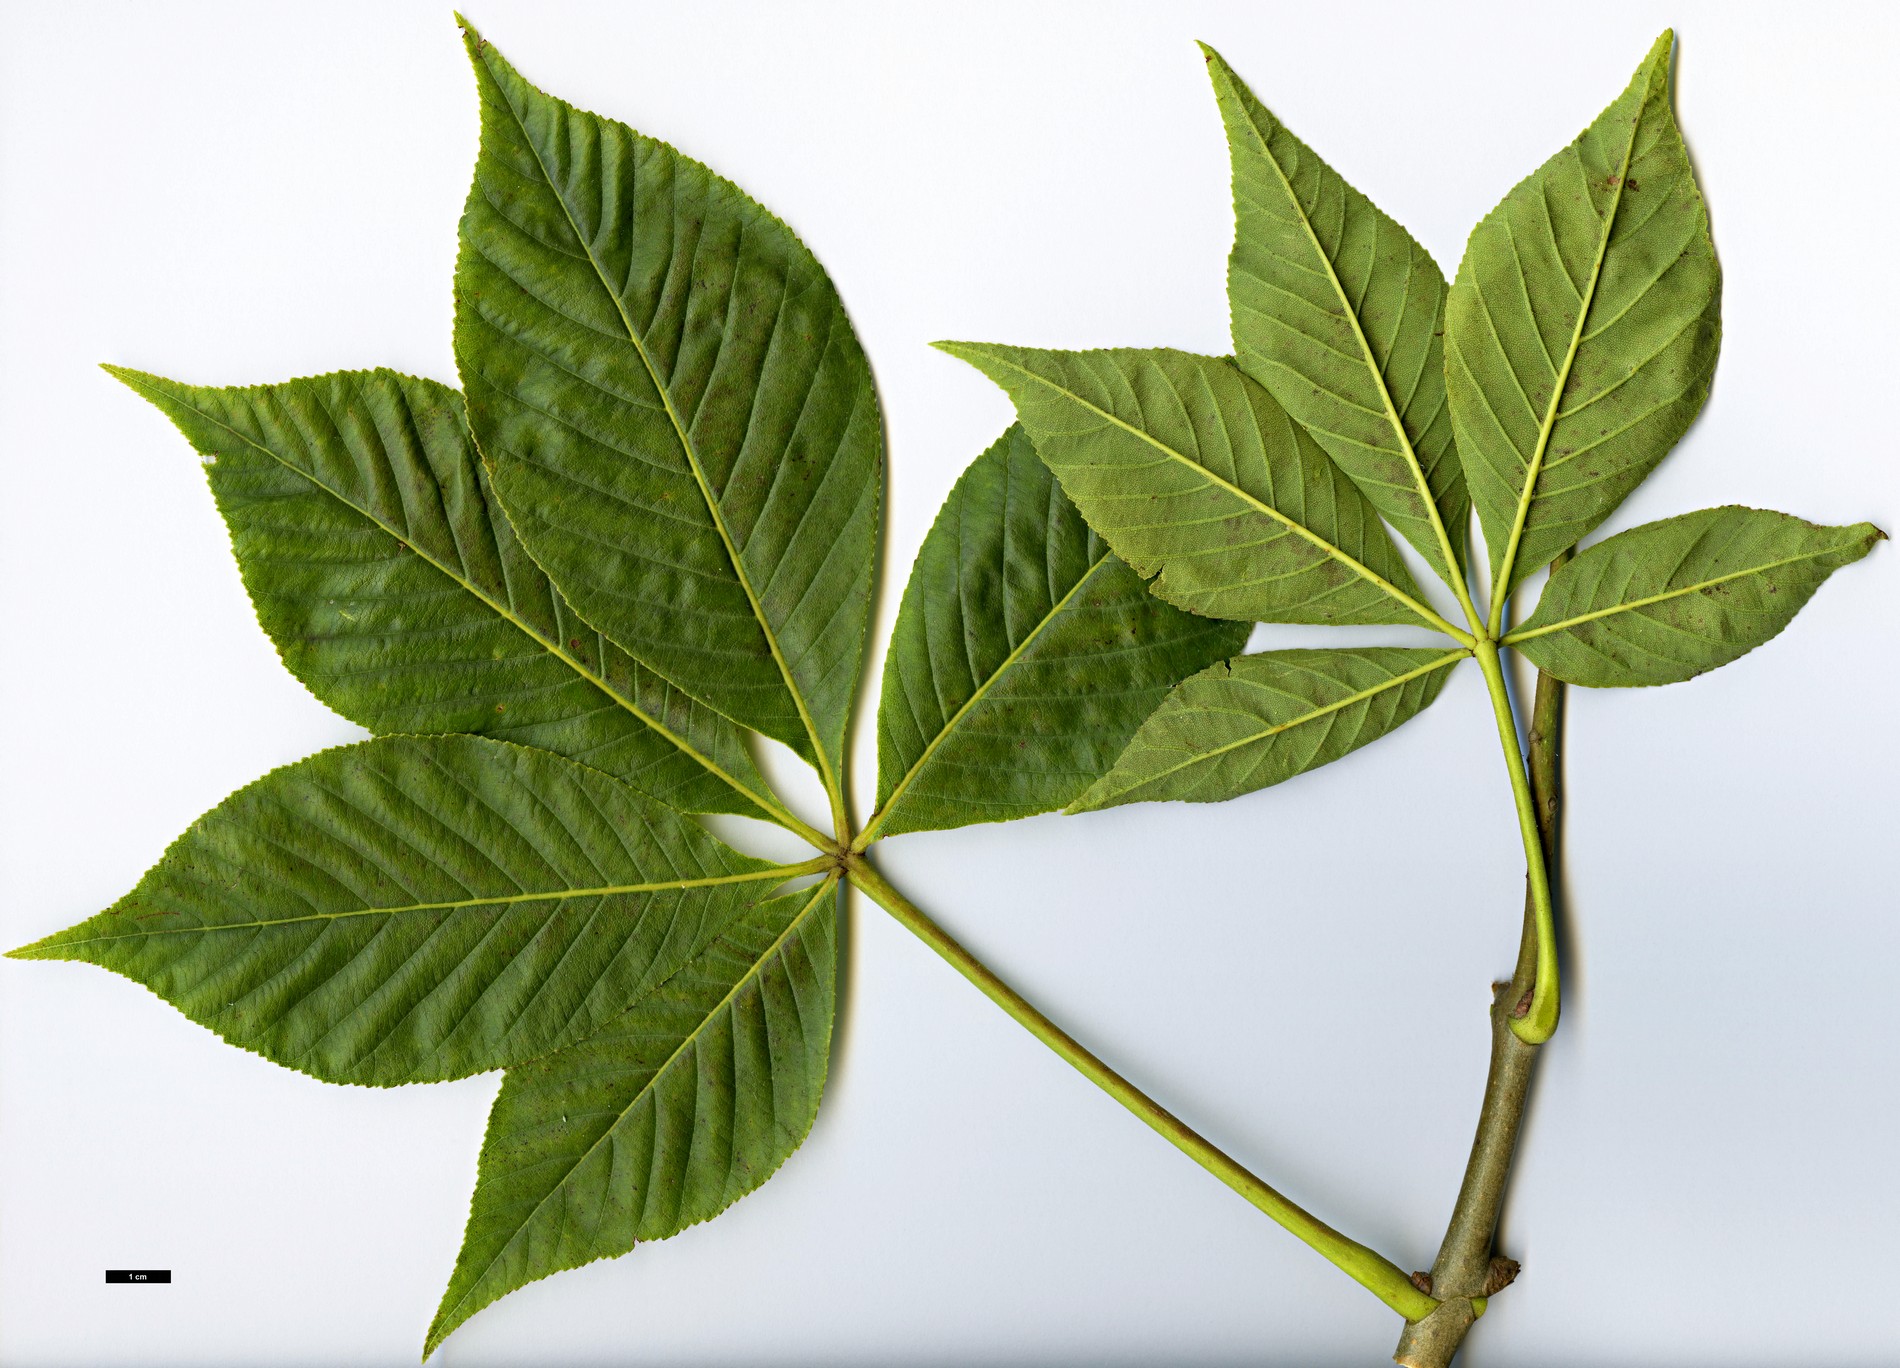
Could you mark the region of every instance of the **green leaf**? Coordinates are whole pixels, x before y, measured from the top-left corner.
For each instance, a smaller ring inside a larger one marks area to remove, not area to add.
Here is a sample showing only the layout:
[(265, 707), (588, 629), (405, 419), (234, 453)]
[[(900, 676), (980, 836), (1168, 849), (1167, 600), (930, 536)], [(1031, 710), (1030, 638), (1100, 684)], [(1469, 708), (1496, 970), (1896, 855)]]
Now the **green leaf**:
[(1337, 759), (1393, 730), (1435, 700), (1465, 650), (1365, 648), (1264, 652), (1221, 662), (1182, 683), (1143, 725), (1110, 771), (1068, 809), (1081, 812), (1152, 800), (1223, 801), (1276, 784)]
[(959, 342), (937, 345), (978, 368), (1008, 392), (1038, 452), (1098, 533), (1168, 602), (1208, 617), (1293, 623), (1442, 623), (1416, 597), (1417, 587), (1369, 502), (1265, 390), (1225, 360), (1165, 349), (1068, 352)]
[(481, 153), (460, 230), (454, 342), (475, 435), (522, 541), (580, 613), (638, 659), (728, 716), (790, 745), (835, 783), (866, 630), (875, 557), (882, 454), (882, 425), (869, 369), (835, 289), (815, 259), (784, 224), (708, 168), (619, 123), (578, 110), (530, 85), (473, 29), (465, 33), (481, 97)]
[(1236, 363), (1276, 398), (1446, 582), (1462, 583), (1471, 506), (1445, 400), (1442, 334), (1447, 285), (1437, 264), (1414, 238), (1310, 150), (1268, 111), (1214, 50), (1202, 44), (1228, 138), (1237, 224), (1227, 277)]
[(548, 753), (469, 736), (383, 738), (330, 750), (273, 772), (227, 798), (185, 832), (127, 896), (95, 917), (13, 953), (16, 958), (87, 960), (138, 981), (229, 1042), (326, 1081), (386, 1085), (459, 1077), (520, 1062), (584, 1038), (669, 974), (779, 884), (806, 869), (770, 865), (730, 850), (686, 818), (609, 776)]
[(1692, 422), (1706, 398), (1719, 346), (1720, 277), (1705, 207), (1671, 109), (1668, 78), (1673, 37), (1667, 31), (1656, 43), (1626, 91), (1573, 142), (1520, 184), (1474, 230), (1452, 288), (1447, 316), (1447, 383), (1458, 448), (1491, 555), (1494, 631), (1510, 589), (1596, 527), (1646, 477)]
[(737, 727), (636, 662), (578, 618), (496, 513), (468, 432), (461, 396), (443, 385), (378, 369), (249, 387), (201, 388), (110, 365), (106, 369), (169, 416), (199, 453), (259, 618), (292, 674), (341, 715), (376, 733), (480, 733), (550, 750), (602, 769), (685, 811), (760, 813), (748, 796), (767, 793)]
[(879, 812), (859, 839), (1009, 819), (1062, 808), (1105, 771), (1176, 681), (1245, 646), (1247, 627), (1199, 618), (1160, 602), (1089, 527), (1041, 460), (1021, 426), (1015, 424), (958, 479), (924, 542), (904, 593), (885, 666), (879, 716)]
[(1734, 505), (1695, 512), (1630, 529), (1586, 550), (1553, 574), (1532, 617), (1505, 638), (1541, 669), (1569, 683), (1597, 687), (1658, 685), (1683, 681), (1734, 660), (1777, 635), (1834, 571), (1865, 556), (1886, 535), (1873, 525), (1819, 526), (1789, 515)]
[(625, 1253), (637, 1242), (662, 1239), (715, 1215), (766, 1181), (810, 1132), (825, 1081), (834, 1009), (836, 881), (828, 879), (819, 888), (761, 903), (667, 981), (648, 990), (628, 1011), (584, 1043), (509, 1070), (491, 1112), (464, 1242), (428, 1337), (425, 1358), (460, 1323), (510, 1291), (556, 1272)]

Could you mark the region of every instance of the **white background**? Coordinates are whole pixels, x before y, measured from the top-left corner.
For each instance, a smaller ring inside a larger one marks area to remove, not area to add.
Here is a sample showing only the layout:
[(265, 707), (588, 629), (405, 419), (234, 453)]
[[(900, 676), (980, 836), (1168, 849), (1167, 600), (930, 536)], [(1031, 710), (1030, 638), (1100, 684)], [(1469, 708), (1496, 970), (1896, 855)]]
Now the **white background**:
[[(1193, 37), (1217, 44), (1272, 108), (1453, 268), (1468, 225), (1615, 96), (1664, 24), (1680, 28), (1679, 106), (1727, 274), (1723, 363), (1705, 417), (1609, 528), (1732, 501), (1838, 522), (1900, 523), (1894, 412), (1899, 32), (1888, 5), (1590, 4), (536, 4), (473, 0), (471, 17), (534, 81), (702, 157), (788, 219), (831, 269), (878, 369), (892, 451), (882, 641), (911, 557), (951, 481), (1009, 419), (1001, 393), (925, 343), (938, 337), (1227, 349), (1223, 265), (1231, 228), (1224, 140)], [(93, 367), (110, 360), (204, 383), (243, 383), (380, 363), (448, 380), (453, 236), (476, 145), (473, 88), (446, 3), (12, 4), (0, 31), (0, 461), (4, 461), (0, 939), (36, 939), (112, 902), (195, 816), (266, 769), (361, 734), (305, 694), (256, 628), (195, 458), (161, 416)], [(1473, 1335), (1471, 1366), (1868, 1364), (1900, 1362), (1896, 1067), (1896, 556), (1887, 546), (1828, 585), (1780, 640), (1724, 671), (1668, 690), (1572, 693), (1568, 1006), (1543, 1068), (1504, 1234), (1526, 1271)], [(1386, 1359), (1394, 1316), (1087, 1086), (868, 904), (855, 912), (840, 1052), (817, 1129), (777, 1179), (708, 1226), (512, 1295), (452, 1337), (442, 1364), (1371, 1364)], [(1264, 1177), (1409, 1268), (1428, 1266), (1458, 1182), (1483, 1080), (1487, 986), (1512, 960), (1522, 861), (1481, 681), (1466, 669), (1434, 708), (1388, 741), (1290, 785), (1221, 807), (1163, 805), (901, 838), (880, 849), (886, 872), (1063, 1023)], [(411, 1364), (455, 1253), (494, 1077), (391, 1091), (325, 1087), (225, 1046), (141, 989), (89, 966), (0, 962), (0, 1358), (7, 1366)], [(170, 1288), (104, 1287), (105, 1266), (173, 1267)], [(874, 789), (869, 708), (859, 728), (857, 793)]]

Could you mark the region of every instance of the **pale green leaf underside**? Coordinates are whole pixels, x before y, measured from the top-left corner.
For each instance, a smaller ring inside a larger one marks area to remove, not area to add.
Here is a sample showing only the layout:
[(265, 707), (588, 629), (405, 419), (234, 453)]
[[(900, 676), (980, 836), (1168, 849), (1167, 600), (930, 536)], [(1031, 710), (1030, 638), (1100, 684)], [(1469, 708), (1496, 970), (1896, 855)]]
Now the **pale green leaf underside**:
[(835, 775), (867, 626), (881, 480), (882, 424), (868, 366), (831, 281), (790, 230), (730, 183), (665, 145), (539, 92), (472, 31), (466, 34), (482, 103), (480, 158), (460, 229), (454, 343), (475, 434), (522, 541), (579, 612), (637, 658), (730, 717), (784, 742)]
[(1885, 534), (1871, 524), (1819, 526), (1785, 514), (1730, 505), (1691, 513), (1628, 530), (1586, 550), (1554, 573), (1533, 615), (1506, 639), (1541, 669), (1569, 683), (1597, 687), (1658, 685), (1682, 681), (1732, 661), (1778, 634), (1833, 571), (1866, 555)]
[(1459, 452), (1488, 545), (1498, 598), (1598, 525), (1647, 476), (1688, 427), (1705, 401), (1719, 346), (1720, 278), (1705, 207), (1671, 109), (1668, 78), (1673, 38), (1660, 38), (1626, 90), (1571, 144), (1522, 182), (1474, 229), (1449, 298), (1446, 347), (1447, 382)]
[(1018, 425), (1014, 425), (959, 477), (922, 546), (901, 603), (885, 668), (878, 720), (880, 817), (867, 830), (881, 836), (1014, 818), (1062, 808), (1104, 772), (1174, 682), (1244, 647), (1246, 626), (1198, 617), (1162, 603), (1088, 526)]
[(253, 387), (200, 387), (113, 366), (108, 370), (170, 417), (199, 453), (259, 618), (292, 673), (338, 713), (376, 733), (478, 733), (550, 750), (615, 775), (684, 811), (758, 813), (730, 779), (757, 794), (766, 790), (736, 725), (641, 665), (579, 618), (519, 545), (506, 518), (495, 509), (467, 428), (461, 395), (443, 385), (382, 370), (340, 373)]
[(1212, 48), (1204, 48), (1230, 148), (1237, 231), (1227, 276), (1236, 364), (1266, 387), (1365, 494), (1377, 510), (1449, 582), (1462, 575), (1470, 507), (1445, 398), (1442, 335), (1446, 288), (1442, 272), (1420, 244), (1278, 122)]
[(1180, 684), (1139, 730), (1113, 768), (1070, 807), (1075, 813), (1152, 800), (1223, 801), (1276, 784), (1339, 758), (1382, 736), (1418, 713), (1438, 696), (1456, 663), (1470, 655), (1466, 650), (1364, 648), (1264, 652), (1219, 663)]
[(1417, 587), (1370, 503), (1266, 391), (1226, 360), (1165, 349), (1068, 352), (950, 341), (939, 346), (983, 371), (1009, 394), (1030, 437), (1092, 528), (1169, 603), (1209, 617), (1291, 623), (1406, 623), (1426, 621), (1416, 602)]
[(730, 850), (688, 819), (609, 776), (545, 752), (471, 736), (383, 738), (330, 750), (270, 773), (225, 800), (189, 828), (129, 894), (100, 915), (13, 953), (20, 958), (87, 960), (134, 979), (232, 1043), (325, 1081), (385, 1085), (455, 1078), (517, 1063), (584, 1038), (685, 962), (788, 877), (784, 870)]
[(509, 1070), (492, 1109), (464, 1243), (427, 1341), (426, 1356), (460, 1323), (511, 1290), (558, 1271), (627, 1252), (636, 1242), (661, 1239), (711, 1217), (763, 1183), (804, 1139), (815, 1117), (825, 1079), (834, 1011), (836, 882), (828, 879), (819, 888), (763, 902), (597, 1034), (579, 1044)]

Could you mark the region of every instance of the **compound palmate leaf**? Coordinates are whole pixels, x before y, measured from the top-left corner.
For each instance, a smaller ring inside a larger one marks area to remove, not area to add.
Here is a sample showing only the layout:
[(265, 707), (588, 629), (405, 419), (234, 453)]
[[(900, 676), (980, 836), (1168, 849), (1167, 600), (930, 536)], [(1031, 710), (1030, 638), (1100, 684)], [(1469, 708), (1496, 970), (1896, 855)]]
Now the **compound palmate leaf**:
[(1174, 682), (1243, 647), (1247, 626), (1196, 617), (1159, 601), (1087, 525), (1018, 425), (1014, 425), (958, 479), (923, 544), (901, 603), (885, 668), (879, 714), (879, 815), (865, 828), (867, 837), (1009, 819), (1061, 808), (1103, 773)]
[(130, 893), (102, 914), (13, 953), (18, 958), (87, 960), (136, 980), (230, 1042), (327, 1081), (385, 1085), (453, 1078), (509, 1065), (583, 1039), (688, 960), (790, 876), (784, 868), (732, 852), (693, 822), (615, 779), (550, 753), (471, 736), (382, 738), (326, 751), (254, 781), (195, 822)]
[(1433, 622), (1417, 598), (1416, 585), (1370, 503), (1264, 389), (1224, 359), (1165, 349), (1070, 352), (948, 341), (937, 345), (983, 371), (1009, 394), (1034, 444), (1093, 528), (1169, 603), (1199, 614), (1236, 620), (1340, 624)]
[(1399, 648), (1273, 650), (1217, 664), (1183, 682), (1146, 721), (1110, 771), (1072, 804), (1070, 811), (1080, 812), (1151, 800), (1223, 801), (1273, 785), (1340, 758), (1384, 735), (1424, 709), (1438, 696), (1457, 662), (1468, 657), (1470, 651)]
[(1495, 584), (1494, 619), (1510, 589), (1597, 526), (1646, 477), (1693, 421), (1707, 396), (1719, 346), (1720, 277), (1706, 210), (1670, 106), (1669, 75), (1673, 35), (1662, 35), (1626, 90), (1571, 144), (1522, 182), (1474, 229), (1451, 291), (1446, 323), (1447, 384), (1458, 447), (1488, 547)]
[(1823, 527), (1785, 514), (1730, 505), (1696, 512), (1633, 528), (1588, 549), (1554, 573), (1533, 615), (1506, 639), (1541, 669), (1569, 683), (1598, 687), (1659, 685), (1683, 681), (1731, 661), (1778, 635), (1832, 572), (1865, 556), (1886, 535), (1870, 523)]
[(171, 418), (199, 453), (259, 618), (292, 673), (340, 714), (376, 733), (480, 733), (557, 752), (618, 776), (684, 811), (757, 813), (747, 796), (766, 791), (737, 727), (644, 667), (579, 619), (496, 513), (470, 437), (460, 394), (442, 385), (384, 370), (348, 372), (251, 387), (197, 387), (114, 366), (107, 369)]
[(638, 1241), (659, 1240), (715, 1215), (768, 1178), (810, 1131), (824, 1085), (833, 1017), (836, 882), (828, 879), (815, 889), (762, 902), (588, 1041), (509, 1070), (491, 1112), (464, 1242), (425, 1346), (425, 1357), (460, 1323), (504, 1294), (558, 1271), (624, 1253)]
[(882, 425), (870, 371), (833, 285), (792, 231), (732, 184), (665, 145), (533, 88), (472, 29), (466, 35), (482, 103), (480, 156), (462, 224), (456, 279), (455, 348), (476, 438), (522, 541), (582, 615), (637, 658), (732, 718), (786, 743), (835, 779), (867, 625), (881, 483)]
[(1443, 273), (1421, 245), (1281, 124), (1211, 48), (1203, 46), (1231, 150), (1236, 233), (1227, 276), (1235, 359), (1242, 370), (1264, 385), (1360, 488), (1376, 508), (1448, 582), (1463, 575), (1470, 505), (1445, 399), (1442, 336), (1446, 289)]

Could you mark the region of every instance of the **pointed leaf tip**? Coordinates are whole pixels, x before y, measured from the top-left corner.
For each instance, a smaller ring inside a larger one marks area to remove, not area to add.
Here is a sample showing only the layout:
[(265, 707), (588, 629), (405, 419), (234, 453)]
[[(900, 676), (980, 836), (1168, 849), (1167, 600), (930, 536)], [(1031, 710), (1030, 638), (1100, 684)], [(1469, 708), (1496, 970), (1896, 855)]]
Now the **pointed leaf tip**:
[(472, 60), (479, 59), (481, 55), (490, 45), (477, 28), (460, 12), (456, 12), (455, 17), (461, 32), (465, 47)]
[(1679, 683), (1734, 660), (1777, 636), (1834, 571), (1865, 557), (1884, 535), (1872, 525), (1824, 526), (1772, 511), (1730, 506), (1699, 511), (1628, 530), (1589, 548), (1552, 575), (1535, 612), (1511, 638), (1528, 659), (1557, 678), (1589, 687), (1634, 687)]
[(1473, 501), (1487, 542), (1494, 587), (1490, 615), (1498, 620), (1506, 593), (1606, 519), (1676, 444), (1705, 403), (1719, 350), (1721, 277), (1706, 210), (1667, 92), (1673, 31), (1663, 32), (1623, 91), (1575, 138), (1511, 191), (1471, 233), (1446, 311), (1444, 355), (1450, 412)]
[[(751, 910), (760, 889), (783, 881), (782, 869), (733, 852), (688, 819), (606, 774), (548, 752), (468, 735), (386, 737), (320, 752), (242, 788), (192, 825), (130, 894), (102, 913), (28, 948), (31, 958), (82, 960), (130, 977), (234, 1044), (321, 1080), (379, 1086), (463, 1076), (544, 1056), (586, 1037), (620, 1014), (637, 989), (665, 979)], [(447, 991), (459, 994), (457, 1013), (431, 1010)], [(400, 881), (355, 873), (363, 868), (401, 871)]]
[[(835, 787), (867, 629), (882, 481), (883, 423), (868, 364), (834, 284), (793, 231), (729, 180), (620, 122), (582, 111), (535, 86), (471, 33), (469, 45), (482, 99), (480, 156), (460, 227), (454, 341), (470, 426), (519, 541), (577, 612), (613, 643), (691, 697), (801, 753)], [(588, 340), (587, 384), (563, 361), (578, 336)]]
[(1383, 516), (1449, 584), (1462, 584), (1469, 499), (1444, 406), (1442, 323), (1446, 287), (1442, 273), (1422, 244), (1294, 135), (1210, 48), (1209, 76), (1229, 145), (1236, 226), (1226, 277), (1235, 363), (1293, 416)]

